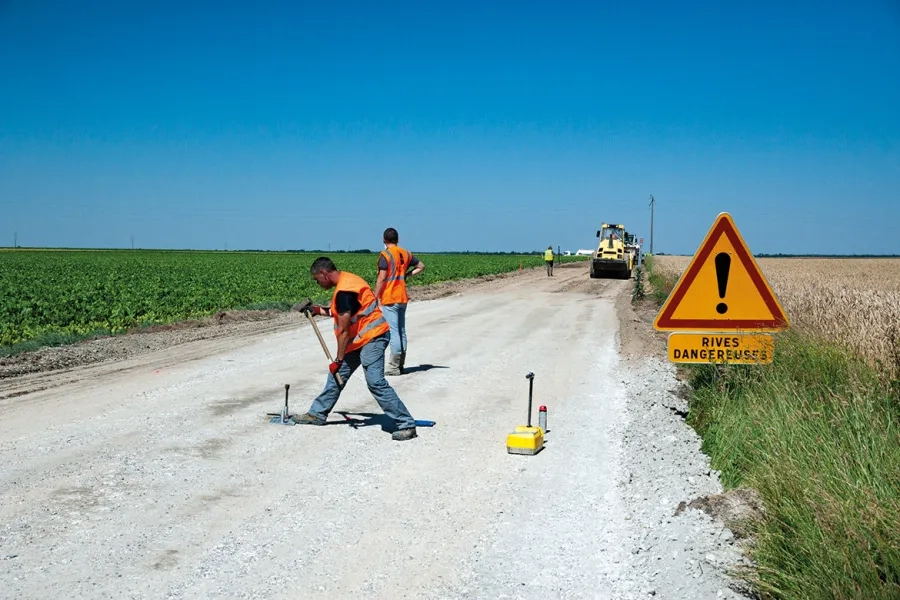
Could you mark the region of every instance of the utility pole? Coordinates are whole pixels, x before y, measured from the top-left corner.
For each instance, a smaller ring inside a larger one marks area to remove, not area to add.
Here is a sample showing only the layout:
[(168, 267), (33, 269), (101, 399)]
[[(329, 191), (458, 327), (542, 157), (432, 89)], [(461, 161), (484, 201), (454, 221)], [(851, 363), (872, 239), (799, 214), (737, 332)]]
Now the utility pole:
[(650, 234), (650, 254), (653, 255), (653, 234), (654, 214), (654, 210), (655, 198), (651, 193), (650, 198), (651, 217)]
[(561, 259), (560, 254), (561, 256), (561, 250), (559, 245), (558, 244), (557, 250), (556, 263), (557, 265), (561, 264)]
[(134, 237), (135, 236), (131, 235), (131, 249), (134, 250)]
[(14, 232), (14, 248), (16, 248), (18, 247), (17, 238), (17, 232)]

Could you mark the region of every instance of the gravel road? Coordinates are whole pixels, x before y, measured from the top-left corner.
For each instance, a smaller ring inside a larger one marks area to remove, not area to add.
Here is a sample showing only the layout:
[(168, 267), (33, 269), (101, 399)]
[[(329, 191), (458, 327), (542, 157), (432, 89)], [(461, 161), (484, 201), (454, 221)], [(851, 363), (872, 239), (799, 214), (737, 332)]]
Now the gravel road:
[[(409, 306), (409, 375), (389, 379), (416, 418), (437, 421), (411, 442), (392, 442), (360, 374), (352, 378), (336, 408), (367, 422), (354, 430), (336, 413), (327, 427), (269, 425), (264, 413), (279, 410), (289, 383), (292, 412), (303, 412), (324, 383), (325, 359), (313, 332), (300, 319), (285, 329), (269, 328), (255, 336), (195, 341), (98, 366), (74, 367), (42, 387), (28, 374), (34, 390), (0, 397), (0, 588), (9, 598), (486, 598), (738, 598), (723, 570), (740, 560), (729, 530), (693, 508), (675, 515), (678, 503), (721, 490), (695, 435), (673, 410), (675, 381), (671, 365), (652, 356), (622, 357), (617, 303), (630, 291), (630, 281), (590, 280), (583, 266), (556, 269), (553, 279), (535, 271)], [(548, 405), (549, 425), (544, 452), (532, 457), (506, 454), (505, 435), (526, 417), (528, 371), (535, 372), (535, 406)], [(0, 388), (25, 390), (11, 377)], [(319, 321), (332, 346), (327, 321)]]

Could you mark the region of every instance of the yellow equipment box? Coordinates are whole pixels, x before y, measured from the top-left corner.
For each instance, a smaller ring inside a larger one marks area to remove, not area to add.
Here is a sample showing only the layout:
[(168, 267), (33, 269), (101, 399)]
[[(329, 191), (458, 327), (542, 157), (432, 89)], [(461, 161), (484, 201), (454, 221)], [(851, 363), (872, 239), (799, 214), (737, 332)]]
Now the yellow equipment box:
[(507, 436), (507, 450), (509, 454), (534, 455), (541, 451), (543, 447), (543, 432), (540, 427), (530, 426), (517, 426), (514, 431)]
[(528, 410), (527, 425), (523, 426), (516, 426), (513, 432), (507, 436), (507, 450), (509, 454), (532, 455), (537, 454), (543, 447), (544, 437), (544, 433), (542, 429), (531, 425), (531, 417), (534, 374), (529, 372), (526, 377), (529, 382)]

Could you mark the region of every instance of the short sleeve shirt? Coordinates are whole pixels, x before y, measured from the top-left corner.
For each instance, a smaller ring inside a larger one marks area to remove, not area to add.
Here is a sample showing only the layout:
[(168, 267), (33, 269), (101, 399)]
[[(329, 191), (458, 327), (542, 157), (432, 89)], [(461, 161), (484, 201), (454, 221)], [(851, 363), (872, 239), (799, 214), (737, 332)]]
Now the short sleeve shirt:
[(335, 303), (338, 314), (349, 312), (352, 318), (361, 308), (361, 303), (360, 303), (357, 292), (345, 291), (340, 291), (336, 293)]

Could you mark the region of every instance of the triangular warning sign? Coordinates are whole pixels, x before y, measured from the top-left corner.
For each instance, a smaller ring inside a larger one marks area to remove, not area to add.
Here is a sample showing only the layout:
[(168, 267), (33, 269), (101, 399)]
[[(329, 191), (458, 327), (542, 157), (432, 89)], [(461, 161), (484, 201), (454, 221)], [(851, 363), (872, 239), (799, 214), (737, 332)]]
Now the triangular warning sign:
[(654, 328), (661, 331), (776, 331), (787, 329), (789, 325), (787, 317), (728, 213), (721, 213), (716, 220), (654, 321)]

